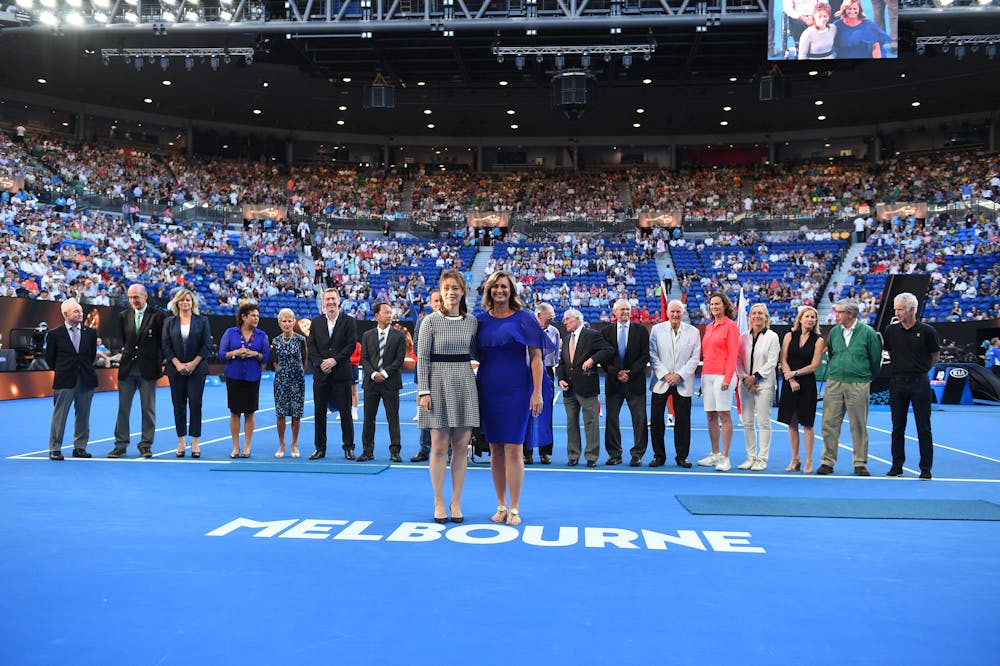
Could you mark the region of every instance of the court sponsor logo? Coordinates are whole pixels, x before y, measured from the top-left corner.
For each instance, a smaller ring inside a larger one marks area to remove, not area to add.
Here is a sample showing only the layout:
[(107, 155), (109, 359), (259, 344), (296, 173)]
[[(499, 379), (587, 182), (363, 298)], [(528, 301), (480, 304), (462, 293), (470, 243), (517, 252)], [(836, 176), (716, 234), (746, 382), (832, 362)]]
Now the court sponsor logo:
[(765, 548), (751, 544), (751, 533), (742, 531), (680, 530), (671, 533), (645, 529), (636, 530), (608, 527), (594, 527), (522, 525), (518, 528), (500, 524), (464, 524), (452, 527), (427, 522), (403, 522), (389, 530), (373, 529), (374, 521), (333, 519), (293, 519), (262, 521), (239, 517), (205, 534), (211, 537), (222, 537), (234, 535), (249, 535), (255, 538), (271, 538), (346, 541), (380, 541), (416, 544), (434, 542), (443, 539), (459, 544), (487, 546), (519, 541), (523, 545), (535, 547), (562, 547), (609, 548), (625, 550), (664, 550), (680, 548), (719, 553), (766, 553)]
[(952, 368), (949, 372), (950, 376), (956, 379), (962, 379), (968, 377), (969, 373), (967, 369), (963, 368)]

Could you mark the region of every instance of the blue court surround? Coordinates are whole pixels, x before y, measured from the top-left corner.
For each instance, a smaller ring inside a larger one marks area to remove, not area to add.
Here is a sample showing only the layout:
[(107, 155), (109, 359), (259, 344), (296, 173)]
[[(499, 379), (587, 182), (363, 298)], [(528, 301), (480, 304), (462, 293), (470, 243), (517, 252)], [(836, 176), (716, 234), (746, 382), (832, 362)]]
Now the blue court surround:
[[(769, 470), (760, 472), (605, 467), (566, 467), (564, 417), (558, 404), (555, 465), (528, 467), (522, 505), (524, 524), (516, 529), (489, 524), (495, 501), (487, 467), (470, 467), (463, 502), (465, 524), (434, 525), (427, 464), (393, 464), (379, 474), (213, 474), (212, 469), (231, 465), (224, 387), (207, 387), (202, 460), (175, 459), (169, 391), (158, 391), (159, 430), (152, 460), (137, 460), (134, 435), (128, 460), (108, 460), (118, 396), (95, 395), (89, 460), (47, 461), (46, 446), (51, 400), (0, 402), (0, 516), (4, 621), (0, 625), (0, 664), (605, 664), (659, 662), (686, 664), (988, 663), (999, 651), (998, 616), (1000, 530), (995, 522), (693, 515), (676, 500), (677, 495), (895, 501), (979, 500), (1000, 503), (1000, 409), (989, 407), (935, 408), (935, 481), (916, 481), (916, 441), (908, 441), (907, 478), (888, 480), (889, 413), (873, 407), (870, 421), (872, 478), (851, 476), (849, 451), (842, 450), (835, 476), (784, 474), (789, 457), (785, 427), (776, 424)], [(302, 425), (302, 459), (272, 459), (276, 439), (269, 386), (263, 387), (252, 461), (236, 463), (306, 471), (313, 433), (311, 417)], [(402, 406), (404, 461), (416, 453), (413, 394), (408, 391)], [(692, 459), (708, 451), (704, 414), (695, 402)], [(389, 463), (386, 425), (379, 418), (375, 468)], [(738, 427), (733, 439), (734, 464), (742, 459), (743, 435)], [(257, 527), (237, 526), (239, 519), (258, 522)], [(138, 405), (131, 425), (138, 430)]]

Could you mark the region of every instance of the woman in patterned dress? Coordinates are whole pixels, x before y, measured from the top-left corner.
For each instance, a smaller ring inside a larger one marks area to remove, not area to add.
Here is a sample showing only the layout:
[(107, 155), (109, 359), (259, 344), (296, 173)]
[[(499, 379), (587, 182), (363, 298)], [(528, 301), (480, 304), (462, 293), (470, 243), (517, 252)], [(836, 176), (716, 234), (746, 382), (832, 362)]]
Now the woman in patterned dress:
[(279, 443), (275, 458), (285, 457), (285, 433), (286, 417), (291, 417), (291, 457), (297, 459), (300, 455), (297, 442), (303, 413), (305, 388), (304, 365), (306, 354), (305, 338), (294, 331), (296, 320), (292, 310), (285, 308), (280, 310), (277, 317), (282, 334), (272, 340), (272, 355), (276, 370), (273, 384), (276, 425)]
[(461, 509), (461, 495), (467, 468), (467, 451), (472, 429), (480, 425), (478, 392), (471, 364), (478, 324), (477, 319), (469, 314), (466, 302), (466, 284), (460, 271), (452, 269), (443, 272), (439, 281), (443, 307), (424, 318), (418, 337), (418, 422), (420, 429), (431, 429), (430, 472), (434, 496), (434, 521), (443, 524), (449, 520), (443, 493), (448, 450), (452, 449), (451, 470), (453, 492), (450, 508), (452, 522), (461, 523), (464, 519)]

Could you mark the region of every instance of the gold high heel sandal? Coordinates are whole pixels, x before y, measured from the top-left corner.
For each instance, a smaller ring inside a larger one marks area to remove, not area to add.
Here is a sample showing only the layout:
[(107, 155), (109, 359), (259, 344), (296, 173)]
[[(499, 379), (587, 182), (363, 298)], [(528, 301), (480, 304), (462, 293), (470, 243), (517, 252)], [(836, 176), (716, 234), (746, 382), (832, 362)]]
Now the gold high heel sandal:
[(801, 467), (801, 461), (797, 458), (793, 458), (790, 463), (788, 467), (787, 466), (785, 472), (795, 472), (800, 471)]
[(508, 510), (506, 506), (502, 505), (498, 505), (496, 512), (491, 518), (492, 523), (506, 523), (508, 515)]

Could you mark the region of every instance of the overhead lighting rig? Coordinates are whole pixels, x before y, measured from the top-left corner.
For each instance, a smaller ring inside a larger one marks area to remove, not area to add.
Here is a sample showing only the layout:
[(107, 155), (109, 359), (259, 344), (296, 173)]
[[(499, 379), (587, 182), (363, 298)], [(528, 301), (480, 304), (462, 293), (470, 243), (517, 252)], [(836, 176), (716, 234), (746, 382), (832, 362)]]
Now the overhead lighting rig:
[(195, 58), (208, 58), (213, 70), (217, 70), (220, 62), (228, 64), (235, 58), (243, 58), (245, 65), (253, 65), (254, 49), (250, 47), (194, 47), (190, 48), (113, 48), (101, 49), (102, 64), (109, 65), (113, 58), (122, 58), (126, 63), (134, 62), (137, 70), (141, 69), (143, 58), (152, 64), (158, 59), (162, 69), (167, 70), (170, 58), (183, 58), (185, 67), (189, 71), (194, 68)]

